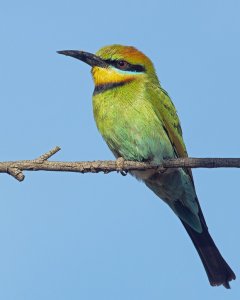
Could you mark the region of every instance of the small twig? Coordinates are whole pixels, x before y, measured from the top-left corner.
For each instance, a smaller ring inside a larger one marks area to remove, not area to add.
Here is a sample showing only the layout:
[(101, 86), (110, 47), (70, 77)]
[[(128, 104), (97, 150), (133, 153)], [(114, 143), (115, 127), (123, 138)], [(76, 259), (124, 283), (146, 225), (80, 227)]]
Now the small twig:
[(19, 168), (12, 167), (8, 167), (10, 168), (7, 168), (7, 173), (12, 176), (20, 182), (24, 180), (25, 176), (24, 175)]
[(58, 146), (56, 146), (56, 147), (46, 153), (42, 155), (36, 159), (35, 160), (36, 162), (41, 163), (42, 163), (47, 160), (52, 156), (57, 153), (57, 152), (61, 150), (62, 149)]
[[(31, 162), (33, 164), (41, 164), (56, 153), (61, 150), (61, 148), (57, 146), (55, 147), (46, 153), (40, 156), (34, 160), (30, 160), (11, 162), (7, 162), (1, 163), (0, 161), (0, 166), (2, 166), (6, 165), (6, 168), (5, 173), (7, 173), (12, 176), (19, 181), (23, 181), (25, 177), (23, 173), (22, 174), (22, 170), (28, 170), (24, 168), (22, 164), (30, 163)], [(0, 173), (4, 173), (4, 171), (0, 169)], [(32, 170), (38, 170), (37, 168), (33, 168)]]
[(154, 169), (158, 172), (162, 172), (169, 168), (218, 168), (222, 167), (227, 168), (240, 168), (240, 158), (185, 158), (167, 159), (163, 160), (161, 164), (153, 164), (145, 162), (131, 161), (126, 161), (122, 158), (112, 161), (108, 161), (64, 162), (48, 161), (47, 159), (57, 153), (60, 149), (60, 147), (56, 147), (34, 160), (24, 160), (18, 161), (0, 162), (0, 173), (7, 173), (21, 182), (24, 178), (22, 171), (56, 171), (67, 172), (90, 173), (96, 173), (103, 172), (106, 174), (110, 172), (116, 171), (126, 175), (128, 171), (132, 171), (136, 170), (140, 171)]

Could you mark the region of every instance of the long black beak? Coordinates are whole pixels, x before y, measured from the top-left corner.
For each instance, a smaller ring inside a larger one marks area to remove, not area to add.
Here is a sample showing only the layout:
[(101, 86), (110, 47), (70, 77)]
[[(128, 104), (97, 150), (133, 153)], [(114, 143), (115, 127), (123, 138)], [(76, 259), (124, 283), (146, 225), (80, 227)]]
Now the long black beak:
[(104, 68), (107, 68), (108, 66), (108, 65), (104, 60), (97, 56), (93, 54), (87, 52), (75, 50), (65, 50), (61, 51), (57, 51), (57, 53), (73, 57), (82, 61), (93, 67), (96, 66)]

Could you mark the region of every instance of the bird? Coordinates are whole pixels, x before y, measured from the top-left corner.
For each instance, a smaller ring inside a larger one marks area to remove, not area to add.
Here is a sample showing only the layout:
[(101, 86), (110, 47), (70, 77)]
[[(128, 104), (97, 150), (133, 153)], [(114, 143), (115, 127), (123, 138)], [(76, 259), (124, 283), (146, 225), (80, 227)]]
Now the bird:
[[(103, 138), (116, 158), (126, 160), (159, 164), (165, 159), (188, 157), (188, 155), (184, 141), (180, 122), (176, 109), (169, 95), (161, 85), (152, 62), (144, 53), (132, 46), (115, 44), (103, 47), (94, 54), (78, 50), (68, 50), (56, 51), (60, 54), (75, 58), (91, 66), (91, 72), (95, 86), (92, 99), (94, 116), (97, 127)], [(180, 220), (193, 243), (199, 255), (211, 285), (216, 286), (223, 285), (226, 289), (230, 288), (229, 282), (237, 277), (220, 253), (210, 234), (202, 211), (197, 196), (192, 173), (190, 168), (170, 168), (163, 171), (152, 170), (130, 171), (132, 175), (142, 182), (170, 207)]]

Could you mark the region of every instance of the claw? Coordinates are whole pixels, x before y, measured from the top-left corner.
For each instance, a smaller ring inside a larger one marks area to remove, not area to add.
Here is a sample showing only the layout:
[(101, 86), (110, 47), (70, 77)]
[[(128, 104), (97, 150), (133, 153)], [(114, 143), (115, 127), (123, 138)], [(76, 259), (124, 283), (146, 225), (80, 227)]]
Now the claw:
[(124, 169), (124, 161), (125, 161), (123, 157), (119, 157), (118, 159), (117, 157), (116, 164), (116, 168), (117, 166), (116, 170), (119, 172), (121, 172), (121, 174), (125, 172)]

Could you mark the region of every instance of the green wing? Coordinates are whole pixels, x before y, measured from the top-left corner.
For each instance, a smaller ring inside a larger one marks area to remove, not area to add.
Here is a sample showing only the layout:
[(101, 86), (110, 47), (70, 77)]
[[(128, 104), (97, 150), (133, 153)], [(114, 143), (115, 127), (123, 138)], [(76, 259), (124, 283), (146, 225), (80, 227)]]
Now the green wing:
[(161, 100), (159, 108), (160, 110), (160, 114), (163, 121), (163, 124), (170, 140), (175, 150), (177, 158), (178, 157), (186, 157), (188, 156), (185, 144), (184, 143), (182, 135), (182, 131), (180, 123), (175, 106), (174, 105), (166, 91), (161, 88)]
[[(183, 140), (181, 127), (177, 112), (170, 98), (166, 92), (162, 89), (158, 88), (158, 92), (156, 89), (152, 91), (156, 96), (151, 98), (154, 109), (165, 130), (166, 134), (174, 149), (175, 155), (177, 157), (188, 157), (185, 145)], [(201, 232), (202, 228), (198, 214), (200, 210), (200, 208), (195, 191), (193, 179), (191, 169), (187, 168), (182, 168), (176, 175), (175, 181), (179, 179), (178, 175), (182, 178), (179, 182), (185, 183), (184, 186), (178, 186), (179, 190), (185, 189), (185, 193), (183, 190), (181, 201), (177, 199), (174, 201), (167, 202), (170, 206), (180, 218), (195, 230)], [(152, 185), (149, 182), (148, 186), (154, 190), (158, 195), (159, 189), (158, 182), (153, 182)]]
[[(173, 146), (175, 151), (176, 157), (188, 157), (188, 155), (185, 144), (183, 139), (181, 125), (180, 126), (180, 121), (178, 117), (176, 109), (171, 99), (168, 94), (164, 89), (160, 88), (160, 104), (158, 105), (158, 109), (161, 116), (162, 122), (163, 120), (163, 125), (170, 140)], [(193, 185), (193, 178), (191, 169), (188, 168), (183, 170), (187, 171), (186, 172), (191, 178)]]

